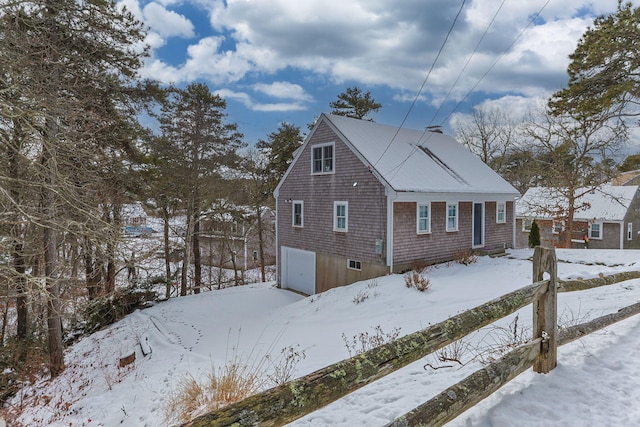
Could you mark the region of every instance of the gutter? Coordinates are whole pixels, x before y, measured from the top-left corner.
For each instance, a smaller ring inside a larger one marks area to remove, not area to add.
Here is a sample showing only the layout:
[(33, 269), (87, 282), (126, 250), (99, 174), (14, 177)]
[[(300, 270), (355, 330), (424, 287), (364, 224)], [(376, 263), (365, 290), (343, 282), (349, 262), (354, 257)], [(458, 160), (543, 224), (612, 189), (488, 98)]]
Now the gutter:
[(385, 192), (387, 197), (387, 243), (386, 241), (387, 265), (391, 271), (388, 272), (393, 273), (394, 239), (393, 240), (394, 220), (393, 210), (394, 202), (398, 196), (396, 192), (388, 185)]

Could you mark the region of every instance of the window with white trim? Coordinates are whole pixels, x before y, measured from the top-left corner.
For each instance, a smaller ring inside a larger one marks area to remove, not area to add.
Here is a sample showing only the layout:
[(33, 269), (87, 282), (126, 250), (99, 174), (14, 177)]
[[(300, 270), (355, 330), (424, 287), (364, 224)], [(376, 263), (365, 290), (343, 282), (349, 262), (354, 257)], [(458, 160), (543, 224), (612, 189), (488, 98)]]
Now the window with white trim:
[(348, 259), (347, 262), (347, 268), (349, 269), (361, 271), (362, 268), (361, 261), (351, 260), (353, 259)]
[(447, 214), (446, 231), (458, 231), (458, 203), (447, 203)]
[(632, 224), (631, 222), (627, 224), (627, 240), (631, 241), (633, 238), (633, 222)]
[(430, 221), (431, 223), (430, 214), (430, 204), (417, 204), (417, 234), (426, 234), (431, 232), (430, 227)]
[(529, 219), (525, 218), (522, 221), (522, 231), (525, 232), (530, 232), (532, 227), (533, 219)]
[(506, 223), (506, 203), (504, 202), (497, 202), (496, 207), (496, 222), (499, 223)]
[(592, 239), (597, 239), (601, 240), (602, 238), (602, 223), (598, 222), (595, 222), (590, 225), (589, 230), (589, 238)]
[(297, 227), (303, 227), (303, 220), (304, 212), (303, 205), (304, 205), (303, 201), (292, 201), (292, 226)]
[(325, 144), (317, 145), (312, 146), (312, 174), (325, 174), (334, 172), (334, 143)]
[(563, 220), (553, 220), (552, 223), (552, 234), (560, 234), (560, 233), (565, 231), (565, 221)]
[(334, 231), (344, 232), (348, 232), (348, 202), (344, 201), (334, 201)]

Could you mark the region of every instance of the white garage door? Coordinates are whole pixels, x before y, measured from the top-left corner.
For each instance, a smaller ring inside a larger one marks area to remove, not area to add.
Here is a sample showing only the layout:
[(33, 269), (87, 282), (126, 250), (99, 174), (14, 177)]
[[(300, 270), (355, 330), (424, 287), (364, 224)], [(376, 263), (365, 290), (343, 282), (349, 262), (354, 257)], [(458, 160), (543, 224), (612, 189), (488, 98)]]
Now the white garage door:
[(294, 248), (284, 247), (281, 247), (281, 254), (282, 260), (281, 264), (282, 272), (282, 287), (295, 290), (310, 295), (315, 294), (315, 253)]

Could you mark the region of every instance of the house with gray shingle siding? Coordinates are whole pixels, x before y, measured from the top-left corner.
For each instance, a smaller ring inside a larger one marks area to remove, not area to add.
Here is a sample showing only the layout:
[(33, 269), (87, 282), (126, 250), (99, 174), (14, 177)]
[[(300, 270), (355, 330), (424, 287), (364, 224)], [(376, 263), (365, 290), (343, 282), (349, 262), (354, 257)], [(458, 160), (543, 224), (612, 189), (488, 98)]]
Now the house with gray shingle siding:
[(462, 250), (514, 247), (514, 200), (520, 193), (453, 138), (441, 133), (401, 128), (339, 116), (321, 114), (275, 191), (276, 211), (277, 280), (281, 286), (309, 294), (394, 272), (401, 272), (416, 266), (451, 260)]
[(548, 187), (532, 187), (517, 201), (516, 218), (516, 248), (528, 248), (528, 237), (532, 222), (536, 221), (540, 230), (541, 243), (547, 246), (564, 247), (565, 235), (570, 232), (571, 248), (611, 249), (640, 249), (640, 197), (638, 185), (604, 185), (594, 189), (579, 189), (576, 193), (581, 195), (577, 201), (571, 230), (567, 230), (566, 223), (567, 200), (559, 190)]

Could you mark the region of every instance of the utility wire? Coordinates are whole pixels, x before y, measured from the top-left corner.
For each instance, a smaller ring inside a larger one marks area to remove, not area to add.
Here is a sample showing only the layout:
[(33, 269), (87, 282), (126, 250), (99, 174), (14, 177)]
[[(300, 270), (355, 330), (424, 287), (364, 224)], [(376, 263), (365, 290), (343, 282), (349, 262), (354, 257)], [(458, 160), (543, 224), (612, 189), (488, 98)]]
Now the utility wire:
[[(528, 23), (513, 40), (503, 51), (487, 70), (454, 108), (440, 123), (441, 125), (453, 115), (462, 104), (479, 85), (484, 79), (493, 69), (497, 64), (508, 52), (520, 38), (539, 17), (551, 0), (547, 0), (538, 12), (530, 19)], [(396, 171), (389, 179), (393, 179), (412, 155), (414, 154), (418, 147), (427, 142), (431, 135), (430, 135), (423, 141), (418, 143), (406, 158), (389, 171)], [(420, 139), (426, 134), (426, 128), (425, 130)], [(435, 115), (434, 117), (429, 123), (431, 124), (435, 119)]]
[(437, 54), (428, 72), (401, 123), (387, 146), (376, 162), (372, 165), (375, 167), (381, 159), (382, 159), (389, 149), (407, 120), (409, 115), (413, 109), (423, 90), (441, 54), (442, 53), (450, 35), (461, 13), (467, 0), (463, 0), (457, 13)]
[(445, 103), (448, 99), (451, 94), (458, 83), (461, 77), (465, 72), (473, 57), (477, 52), (482, 42), (488, 33), (493, 24), (506, 1), (507, 0), (502, 0), (502, 1), (482, 35), (475, 46), (472, 52), (468, 57), (464, 65), (445, 97), (440, 104), (439, 108), (433, 116), (429, 123), (427, 127), (431, 126), (441, 111)]
[[(429, 128), (430, 128), (442, 109), (445, 103), (455, 88), (461, 77), (465, 71), (474, 55), (476, 54), (482, 42), (493, 24), (506, 1), (507, 0), (503, 0), (497, 9), (478, 42), (475, 46), (471, 54), (468, 56), (465, 64), (459, 73), (456, 79), (450, 88), (444, 99), (442, 101), (438, 109), (424, 130), (419, 140), (420, 142)], [(410, 152), (409, 157), (413, 155), (419, 146), (426, 143), (432, 135), (431, 134), (423, 141), (418, 143)], [(394, 178), (399, 170), (398, 168), (406, 162), (407, 158), (397, 166), (390, 171), (396, 171), (393, 176)]]
[(520, 38), (539, 17), (551, 0), (547, 0), (540, 10), (530, 19), (528, 23), (514, 39), (510, 45), (509, 45), (487, 70), (476, 83), (465, 95), (449, 114), (441, 121), (441, 124), (450, 118), (477, 87), (484, 79), (493, 69), (497, 64), (515, 44)]

